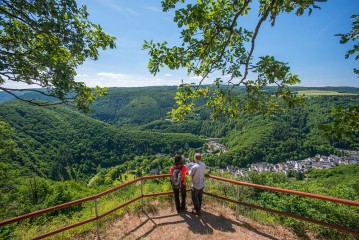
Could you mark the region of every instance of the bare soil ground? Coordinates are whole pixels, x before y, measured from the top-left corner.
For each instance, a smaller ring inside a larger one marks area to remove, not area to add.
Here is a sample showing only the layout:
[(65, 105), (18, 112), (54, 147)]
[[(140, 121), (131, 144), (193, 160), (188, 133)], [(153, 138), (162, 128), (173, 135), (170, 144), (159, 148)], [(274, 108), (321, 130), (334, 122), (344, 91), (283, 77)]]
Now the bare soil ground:
[[(281, 226), (275, 226), (257, 222), (241, 215), (236, 220), (234, 211), (227, 207), (218, 203), (208, 202), (204, 203), (202, 215), (198, 216), (191, 213), (192, 205), (188, 206), (188, 211), (178, 214), (172, 205), (160, 203), (155, 200), (149, 204), (146, 204), (145, 213), (139, 212), (128, 212), (109, 223), (101, 231), (101, 239), (117, 240), (118, 239), (152, 239), (156, 240), (177, 239), (201, 239), (214, 239), (223, 240), (238, 239), (251, 240), (272, 239), (270, 240), (283, 239), (289, 240), (296, 239), (300, 239), (293, 232)], [(72, 238), (77, 240), (88, 239), (96, 239), (96, 234), (93, 232), (84, 236)], [(312, 239), (308, 235), (306, 239)]]

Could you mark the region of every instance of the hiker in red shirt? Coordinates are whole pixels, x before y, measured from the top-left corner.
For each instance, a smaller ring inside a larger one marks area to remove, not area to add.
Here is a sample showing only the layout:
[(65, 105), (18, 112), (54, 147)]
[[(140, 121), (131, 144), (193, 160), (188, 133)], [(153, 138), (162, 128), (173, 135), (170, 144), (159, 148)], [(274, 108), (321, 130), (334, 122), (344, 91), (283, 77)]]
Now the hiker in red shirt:
[[(171, 179), (172, 188), (173, 188), (176, 207), (177, 213), (182, 212), (186, 210), (186, 181), (185, 176), (187, 172), (187, 167), (183, 165), (182, 161), (182, 157), (180, 155), (176, 155), (174, 159), (175, 165), (170, 168), (170, 174), (172, 174)], [(181, 201), (180, 203), (179, 194), (181, 191)]]

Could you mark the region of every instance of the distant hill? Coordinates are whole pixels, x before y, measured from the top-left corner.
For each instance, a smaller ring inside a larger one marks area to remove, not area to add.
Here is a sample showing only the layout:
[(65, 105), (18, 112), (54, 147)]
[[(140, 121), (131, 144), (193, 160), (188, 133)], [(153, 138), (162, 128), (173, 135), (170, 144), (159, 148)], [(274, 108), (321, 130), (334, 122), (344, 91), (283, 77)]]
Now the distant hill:
[(329, 86), (323, 87), (306, 87), (294, 86), (290, 88), (292, 89), (290, 90), (295, 91), (305, 91), (312, 90), (327, 91), (331, 91), (335, 92), (344, 93), (359, 94), (359, 88), (351, 87), (333, 87)]
[[(174, 100), (177, 89), (176, 87), (144, 87), (140, 88), (109, 88), (107, 96), (98, 99), (91, 108), (93, 111), (92, 117), (119, 126), (135, 126), (147, 124), (155, 120), (164, 120), (168, 117), (167, 113), (176, 105)], [(292, 91), (306, 91), (313, 90), (330, 91), (344, 93), (359, 94), (359, 88), (349, 87), (292, 87)], [(264, 89), (270, 92), (275, 91), (275, 87), (267, 87)], [(240, 88), (235, 91), (244, 92), (244, 88)], [(208, 118), (208, 113), (206, 113), (201, 119)], [(199, 101), (199, 106), (203, 106), (203, 101)]]
[[(23, 99), (33, 99), (47, 101), (57, 101), (57, 99), (55, 98), (49, 97), (35, 92), (27, 91), (19, 91), (15, 92), (16, 91), (12, 92), (17, 96), (21, 97)], [(13, 96), (3, 91), (0, 91), (0, 103), (5, 102), (16, 100), (17, 99)], [(42, 89), (38, 89), (36, 90), (40, 90)]]
[[(304, 106), (276, 113), (273, 117), (265, 117), (260, 114), (251, 115), (244, 113), (237, 119), (228, 119), (224, 117), (216, 120), (211, 120), (209, 110), (203, 105), (203, 101), (200, 101), (194, 112), (183, 122), (172, 122), (167, 114), (175, 105), (174, 97), (176, 92), (176, 87), (145, 87), (143, 88), (110, 88), (106, 97), (99, 98), (93, 105), (89, 115), (76, 114), (73, 118), (86, 119), (82, 125), (85, 129), (87, 124), (100, 124), (107, 123), (106, 128), (116, 129), (115, 132), (124, 132), (131, 131), (132, 136), (138, 136), (134, 133), (144, 132), (151, 136), (158, 136), (163, 133), (188, 133), (205, 138), (210, 137), (220, 137), (222, 142), (230, 149), (225, 154), (218, 153), (221, 157), (215, 156), (208, 160), (211, 165), (224, 166), (230, 164), (244, 167), (253, 162), (265, 161), (270, 162), (279, 162), (292, 159), (301, 159), (318, 154), (329, 154), (334, 152), (335, 148), (354, 149), (359, 149), (359, 135), (354, 142), (342, 141), (338, 142), (335, 138), (328, 140), (321, 137), (322, 133), (318, 128), (318, 124), (329, 123), (331, 109), (335, 106), (348, 106), (359, 105), (359, 95), (345, 96), (310, 96), (306, 98), (306, 102)], [(303, 87), (293, 87), (293, 91), (307, 91), (311, 90), (332, 91), (351, 93), (359, 93), (359, 88), (341, 87), (307, 88)], [(161, 151), (157, 149), (144, 150), (140, 148), (140, 154), (146, 153), (151, 154)], [(111, 158), (107, 158), (103, 164), (112, 167)], [(122, 163), (115, 154), (116, 160), (113, 164)], [(100, 121), (90, 121), (89, 116)], [(130, 151), (135, 156), (139, 150)], [(65, 111), (65, 108), (53, 108), (58, 110)], [(272, 87), (267, 87), (267, 91), (271, 91)], [(167, 150), (162, 152), (172, 152), (169, 148)], [(125, 156), (125, 153), (121, 152), (120, 156)], [(178, 148), (174, 145), (173, 152)], [(100, 164), (96, 161), (95, 165)]]
[[(93, 112), (92, 117), (123, 127), (158, 132), (190, 133), (207, 137), (220, 137), (222, 142), (228, 147), (230, 151), (208, 160), (210, 164), (224, 167), (229, 164), (244, 167), (253, 162), (263, 161), (272, 162), (301, 159), (318, 154), (329, 154), (334, 152), (336, 148), (359, 149), (359, 132), (354, 143), (343, 140), (339, 142), (334, 138), (330, 140), (322, 138), (322, 132), (318, 129), (318, 124), (327, 124), (331, 119), (331, 109), (336, 106), (347, 106), (359, 105), (359, 95), (329, 95), (307, 96), (305, 105), (292, 109), (288, 109), (284, 112), (276, 112), (273, 117), (266, 117), (260, 114), (251, 115), (244, 113), (237, 119), (230, 119), (222, 118), (214, 121), (210, 119), (210, 112), (200, 103), (193, 113), (183, 122), (172, 122), (166, 114), (175, 104), (174, 99), (176, 88), (165, 89), (160, 87), (154, 88), (136, 88), (132, 89), (114, 88), (110, 89), (107, 97), (101, 99), (93, 105)], [(341, 87), (307, 88), (303, 87), (293, 87), (292, 91), (324, 91), (355, 94), (359, 93), (359, 88)], [(274, 88), (267, 87), (268, 92)]]
[[(136, 100), (133, 103), (144, 102), (147, 98), (142, 98), (136, 99), (136, 97), (143, 96), (153, 98), (161, 109), (160, 113), (161, 117), (164, 117), (169, 109), (168, 107), (175, 105), (174, 97), (177, 90), (177, 86), (156, 86), (152, 87), (134, 87), (128, 88), (120, 87), (118, 88), (114, 87), (108, 88), (108, 96), (99, 98), (95, 103), (92, 108), (96, 112), (93, 116), (102, 120), (108, 121), (112, 121), (112, 123), (116, 123), (121, 117), (127, 117), (117, 112), (125, 109), (129, 109), (132, 107), (126, 108), (126, 106), (132, 102), (130, 101)], [(323, 91), (354, 94), (359, 94), (359, 88), (351, 87), (308, 87), (294, 86), (290, 88), (293, 92), (306, 91)], [(56, 101), (56, 99), (44, 96), (40, 94), (28, 91), (20, 92), (13, 92), (24, 99), (34, 99), (50, 101)], [(0, 91), (0, 103), (15, 100), (15, 98), (9, 94), (2, 91)], [(264, 90), (270, 93), (275, 91), (276, 87), (264, 87)], [(240, 93), (245, 92), (245, 87), (241, 87), (234, 90)], [(102, 105), (107, 105), (108, 109), (100, 109)], [(142, 121), (135, 121), (135, 124), (142, 124)], [(117, 107), (115, 112), (112, 107)], [(152, 107), (157, 105), (148, 105)], [(136, 111), (142, 109), (133, 109)], [(118, 124), (124, 124), (119, 122)]]
[(15, 99), (16, 98), (7, 93), (3, 91), (0, 91), (0, 103), (3, 102), (5, 102), (10, 101)]
[(91, 117), (110, 123), (117, 126), (123, 126), (132, 127), (146, 124), (159, 119), (164, 119), (167, 117), (167, 113), (175, 106), (175, 101), (174, 99), (176, 91), (176, 87), (147, 87), (143, 88), (109, 88), (107, 96), (99, 98), (91, 107), (92, 114), (90, 114)]

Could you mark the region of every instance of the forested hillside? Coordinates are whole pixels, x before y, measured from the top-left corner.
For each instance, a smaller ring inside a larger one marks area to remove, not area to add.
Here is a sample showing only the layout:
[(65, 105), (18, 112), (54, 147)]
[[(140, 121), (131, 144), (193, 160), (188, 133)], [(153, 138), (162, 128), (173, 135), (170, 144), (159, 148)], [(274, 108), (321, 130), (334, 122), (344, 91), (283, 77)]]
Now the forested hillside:
[[(147, 88), (109, 88), (107, 96), (99, 99), (93, 106), (89, 115), (82, 115), (61, 107), (45, 109), (40, 113), (31, 110), (31, 106), (20, 104), (15, 104), (20, 110), (10, 109), (12, 105), (4, 104), (1, 113), (14, 127), (18, 134), (14, 135), (20, 140), (24, 131), (26, 136), (36, 140), (43, 147), (35, 147), (31, 144), (33, 140), (26, 141), (25, 147), (31, 149), (25, 153), (33, 152), (31, 146), (45, 159), (53, 159), (61, 152), (61, 156), (68, 155), (76, 162), (77, 175), (89, 172), (94, 173), (99, 163), (103, 167), (119, 164), (138, 155), (146, 154), (167, 153), (201, 147), (200, 144), (191, 145), (179, 140), (175, 143), (170, 142), (174, 139), (182, 139), (183, 135), (178, 135), (174, 133), (187, 133), (204, 137), (219, 137), (224, 144), (228, 147), (229, 151), (223, 154), (209, 156), (207, 160), (210, 165), (223, 167), (229, 164), (244, 167), (253, 162), (279, 162), (287, 160), (303, 159), (318, 154), (326, 154), (335, 153), (335, 148), (355, 150), (359, 147), (359, 137), (358, 132), (354, 141), (342, 140), (338, 142), (335, 138), (329, 139), (322, 138), (323, 134), (318, 125), (328, 123), (331, 119), (331, 111), (334, 106), (341, 106), (346, 107), (359, 105), (359, 95), (343, 96), (308, 96), (304, 105), (293, 109), (288, 109), (284, 112), (278, 112), (270, 116), (264, 116), (260, 114), (242, 114), (238, 119), (228, 119), (223, 117), (215, 120), (210, 119), (209, 111), (199, 100), (199, 104), (194, 113), (182, 122), (172, 122), (167, 114), (175, 105), (174, 98), (176, 87), (149, 87)], [(33, 167), (35, 171), (50, 177), (53, 168), (64, 169), (66, 166), (54, 166), (62, 163), (60, 159), (45, 162), (57, 162), (52, 166), (48, 163), (40, 169)], [(356, 93), (358, 89), (354, 88), (306, 88), (298, 87), (293, 90), (303, 91), (311, 89), (352, 93)], [(23, 111), (27, 111), (34, 115), (20, 117)], [(84, 137), (81, 141), (77, 141), (78, 136)], [(43, 136), (46, 131), (51, 137)], [(49, 117), (41, 118), (44, 113)], [(89, 116), (98, 120), (91, 120)], [(198, 138), (186, 136), (190, 139)], [(170, 135), (161, 135), (168, 132)], [(38, 162), (33, 160), (29, 162)]]
[(112, 124), (118, 126), (124, 126), (131, 127), (145, 124), (156, 120), (165, 118), (168, 111), (170, 111), (175, 104), (174, 98), (177, 87), (147, 87), (145, 88), (110, 88), (107, 92), (107, 96), (98, 99), (91, 107), (92, 112), (91, 116), (95, 118)]
[[(210, 119), (210, 112), (200, 99), (199, 104), (192, 115), (182, 122), (171, 122), (167, 113), (175, 104), (174, 99), (175, 89), (170, 87), (136, 88), (132, 89), (114, 88), (109, 90), (108, 95), (92, 106), (94, 112), (91, 116), (118, 126), (128, 127), (133, 129), (148, 130), (155, 132), (180, 133), (190, 133), (207, 137), (219, 137), (224, 144), (228, 147), (229, 151), (219, 156), (208, 156), (209, 165), (223, 167), (229, 164), (244, 167), (253, 162), (265, 161), (270, 162), (278, 162), (289, 160), (303, 159), (318, 154), (326, 154), (335, 153), (335, 148), (355, 150), (359, 148), (359, 132), (353, 142), (345, 139), (338, 142), (335, 138), (327, 139), (322, 136), (323, 132), (317, 127), (321, 124), (326, 124), (332, 120), (331, 115), (332, 108), (338, 106), (346, 107), (359, 105), (359, 95), (308, 96), (304, 105), (293, 109), (287, 109), (283, 112), (275, 112), (272, 117), (259, 114), (242, 113), (238, 119), (229, 119), (222, 117), (216, 120)], [(355, 88), (336, 88), (332, 87), (320, 88), (313, 88), (295, 87), (292, 91), (306, 91), (310, 90), (329, 91), (356, 94), (359, 90)], [(270, 86), (266, 91), (271, 91)]]
[[(200, 138), (190, 134), (160, 133), (121, 129), (83, 115), (62, 107), (41, 108), (18, 102), (0, 104), (0, 112), (4, 120), (13, 127), (12, 136), (17, 145), (17, 152), (10, 158), (10, 162), (15, 161), (38, 175), (56, 180), (71, 179), (87, 179), (97, 171), (98, 166), (107, 167), (117, 165), (141, 155), (154, 155), (158, 153), (172, 154), (185, 151), (189, 149), (202, 147), (203, 142)], [(9, 159), (2, 160), (9, 163)]]
[(359, 148), (359, 133), (357, 132), (353, 142), (346, 139), (339, 141), (335, 138), (327, 139), (323, 137), (323, 133), (318, 126), (330, 122), (331, 118), (331, 109), (336, 106), (342, 106), (346, 107), (359, 105), (359, 96), (319, 96), (317, 97), (308, 97), (304, 106), (288, 110), (282, 113), (277, 113), (271, 117), (265, 117), (261, 115), (252, 116), (247, 114), (238, 120), (235, 129), (227, 134), (223, 141), (229, 147), (230, 151), (223, 156), (223, 162), (231, 163), (233, 165), (240, 165), (245, 166), (248, 164), (259, 160), (274, 163), (289, 160), (297, 160), (316, 155), (317, 153), (327, 155), (336, 153), (336, 148), (358, 150)]

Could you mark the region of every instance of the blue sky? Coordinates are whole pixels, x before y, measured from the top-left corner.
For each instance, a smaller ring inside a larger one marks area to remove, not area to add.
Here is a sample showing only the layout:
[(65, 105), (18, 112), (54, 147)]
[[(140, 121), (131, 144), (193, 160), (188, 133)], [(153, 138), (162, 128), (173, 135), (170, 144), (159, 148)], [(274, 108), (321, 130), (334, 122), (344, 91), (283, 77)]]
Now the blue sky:
[[(147, 71), (148, 56), (146, 51), (141, 50), (144, 40), (167, 41), (171, 44), (179, 44), (179, 30), (173, 20), (173, 12), (165, 13), (161, 11), (161, 0), (78, 0), (79, 5), (86, 4), (92, 21), (101, 25), (105, 32), (117, 38), (117, 49), (101, 52), (99, 61), (87, 60), (78, 70), (78, 81), (84, 81), (91, 86), (142, 86), (165, 85), (178, 85), (182, 79), (186, 82), (195, 82), (197, 77), (187, 76), (185, 70), (172, 71), (164, 68), (158, 75), (153, 76)], [(355, 13), (359, 8), (358, 0), (330, 0), (325, 3), (321, 3), (321, 10), (315, 9), (310, 16), (305, 15), (298, 17), (293, 14), (286, 14), (279, 16), (274, 27), (267, 22), (259, 34), (254, 56), (272, 55), (284, 62), (288, 62), (291, 67), (292, 72), (298, 74), (302, 81), (301, 86), (354, 86), (359, 87), (359, 80), (353, 72), (353, 68), (359, 64), (353, 58), (345, 59), (344, 55), (349, 46), (339, 44), (339, 37), (333, 36), (337, 33), (347, 33), (351, 28), (350, 16)], [(252, 25), (256, 22), (257, 16), (254, 8), (252, 14), (243, 19), (248, 26)]]
[[(87, 6), (91, 21), (101, 25), (105, 32), (117, 38), (117, 49), (102, 51), (98, 61), (87, 60), (78, 70), (77, 81), (83, 81), (92, 87), (97, 85), (110, 87), (115, 86), (129, 86), (178, 85), (182, 79), (186, 82), (195, 82), (197, 77), (187, 76), (185, 70), (171, 71), (165, 68), (157, 76), (152, 76), (147, 69), (147, 65), (149, 58), (146, 51), (141, 50), (144, 40), (167, 41), (171, 44), (179, 44), (179, 30), (172, 20), (174, 12), (166, 13), (161, 12), (161, 0), (79, 0), (78, 4)], [(273, 55), (279, 60), (289, 63), (292, 72), (299, 75), (302, 81), (301, 86), (352, 86), (359, 87), (359, 79), (353, 72), (353, 68), (359, 64), (352, 58), (345, 60), (344, 56), (350, 45), (339, 45), (339, 37), (333, 36), (337, 33), (347, 33), (351, 28), (350, 16), (359, 10), (359, 0), (330, 0), (325, 3), (319, 3), (323, 9), (319, 10), (315, 9), (310, 17), (306, 14), (298, 18), (293, 14), (285, 14), (278, 17), (275, 27), (270, 27), (269, 21), (265, 23), (264, 27), (259, 31), (254, 56)], [(255, 11), (250, 16), (243, 18), (244, 24), (253, 25), (258, 18)]]

